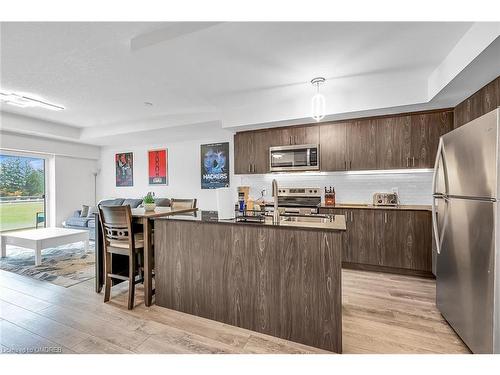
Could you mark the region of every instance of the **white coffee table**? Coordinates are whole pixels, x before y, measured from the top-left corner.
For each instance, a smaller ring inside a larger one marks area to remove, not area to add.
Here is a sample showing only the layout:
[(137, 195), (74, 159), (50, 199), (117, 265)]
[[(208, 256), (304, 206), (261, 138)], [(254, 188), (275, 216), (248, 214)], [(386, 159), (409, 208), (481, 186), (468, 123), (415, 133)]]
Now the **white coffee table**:
[(44, 249), (82, 241), (84, 242), (85, 250), (86, 252), (88, 250), (89, 242), (89, 234), (87, 230), (80, 230), (61, 228), (40, 228), (42, 229), (37, 229), (9, 232), (1, 234), (1, 257), (6, 257), (6, 245), (8, 244), (31, 249), (35, 251), (35, 265), (41, 265), (41, 250)]

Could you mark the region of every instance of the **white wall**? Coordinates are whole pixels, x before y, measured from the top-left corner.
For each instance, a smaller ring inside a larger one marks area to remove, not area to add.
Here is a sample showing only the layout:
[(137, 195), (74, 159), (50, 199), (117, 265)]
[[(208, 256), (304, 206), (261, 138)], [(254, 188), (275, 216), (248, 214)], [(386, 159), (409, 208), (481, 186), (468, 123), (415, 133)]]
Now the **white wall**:
[[(101, 171), (98, 180), (99, 191), (98, 195), (100, 199), (117, 197), (128, 198), (137, 198), (142, 197), (149, 191), (153, 191), (157, 197), (178, 198), (198, 198), (198, 207), (204, 210), (217, 210), (216, 190), (202, 190), (200, 178), (201, 165), (200, 160), (200, 144), (223, 142), (230, 142), (230, 153), (231, 157), (230, 170), (230, 187), (233, 193), (234, 198), (236, 202), (236, 188), (239, 184), (240, 178), (234, 175), (232, 132), (217, 132), (217, 136), (213, 138), (201, 138), (194, 140), (151, 144), (130, 146), (112, 146), (104, 147), (101, 151), (100, 167)], [(150, 186), (148, 182), (148, 168), (147, 151), (161, 148), (168, 148), (168, 186)], [(115, 180), (115, 166), (114, 157), (117, 152), (133, 152), (134, 162), (134, 187), (116, 187)]]
[(60, 226), (63, 221), (77, 209), (81, 208), (82, 204), (89, 205), (94, 205), (94, 178), (93, 173), (97, 168), (97, 160), (67, 157), (61, 156), (55, 156), (53, 164), (55, 168), (53, 191), (51, 196), (55, 206), (55, 215), (52, 216), (52, 223), (56, 226)]

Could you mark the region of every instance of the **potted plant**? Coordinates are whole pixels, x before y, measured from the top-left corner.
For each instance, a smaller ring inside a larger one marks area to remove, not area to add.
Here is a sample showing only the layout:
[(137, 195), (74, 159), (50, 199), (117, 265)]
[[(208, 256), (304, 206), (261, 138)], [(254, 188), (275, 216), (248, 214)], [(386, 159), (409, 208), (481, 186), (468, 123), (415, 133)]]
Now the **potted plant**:
[(155, 201), (154, 198), (154, 193), (150, 192), (148, 192), (146, 196), (143, 199), (143, 204), (145, 211), (154, 211), (156, 207)]

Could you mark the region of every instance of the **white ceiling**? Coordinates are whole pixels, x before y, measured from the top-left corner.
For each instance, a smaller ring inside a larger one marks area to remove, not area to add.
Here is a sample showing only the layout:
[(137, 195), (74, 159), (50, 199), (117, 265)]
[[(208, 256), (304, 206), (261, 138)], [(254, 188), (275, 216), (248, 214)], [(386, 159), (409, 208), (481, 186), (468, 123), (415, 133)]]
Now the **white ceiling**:
[[(357, 23), (353, 22), (303, 23), (83, 23), (1, 23), (0, 86), (4, 90), (33, 94), (67, 108), (59, 112), (33, 108), (17, 108), (3, 104), (1, 110), (79, 128), (77, 140), (105, 145), (112, 135), (181, 127), (196, 129), (196, 124), (218, 123), (222, 127), (254, 126), (293, 121), (309, 116), (309, 99), (314, 92), (309, 80), (317, 75), (327, 77), (327, 83), (322, 88), (327, 100), (327, 111), (330, 116), (414, 105), (428, 106), (433, 97), (429, 97), (429, 77), (442, 76), (440, 66), (450, 70), (447, 59), (467, 34), (473, 31), (473, 23)], [(463, 99), (463, 95), (445, 96), (449, 102)]]

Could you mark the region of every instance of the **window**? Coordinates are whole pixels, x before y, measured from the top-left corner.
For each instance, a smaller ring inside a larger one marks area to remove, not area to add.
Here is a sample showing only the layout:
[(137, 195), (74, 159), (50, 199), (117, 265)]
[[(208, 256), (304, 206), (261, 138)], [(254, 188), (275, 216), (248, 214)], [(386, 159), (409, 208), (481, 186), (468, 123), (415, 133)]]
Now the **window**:
[(0, 154), (0, 232), (14, 230), (33, 228), (44, 227), (46, 219), (45, 211), (45, 160), (41, 158), (21, 156), (6, 154)]

